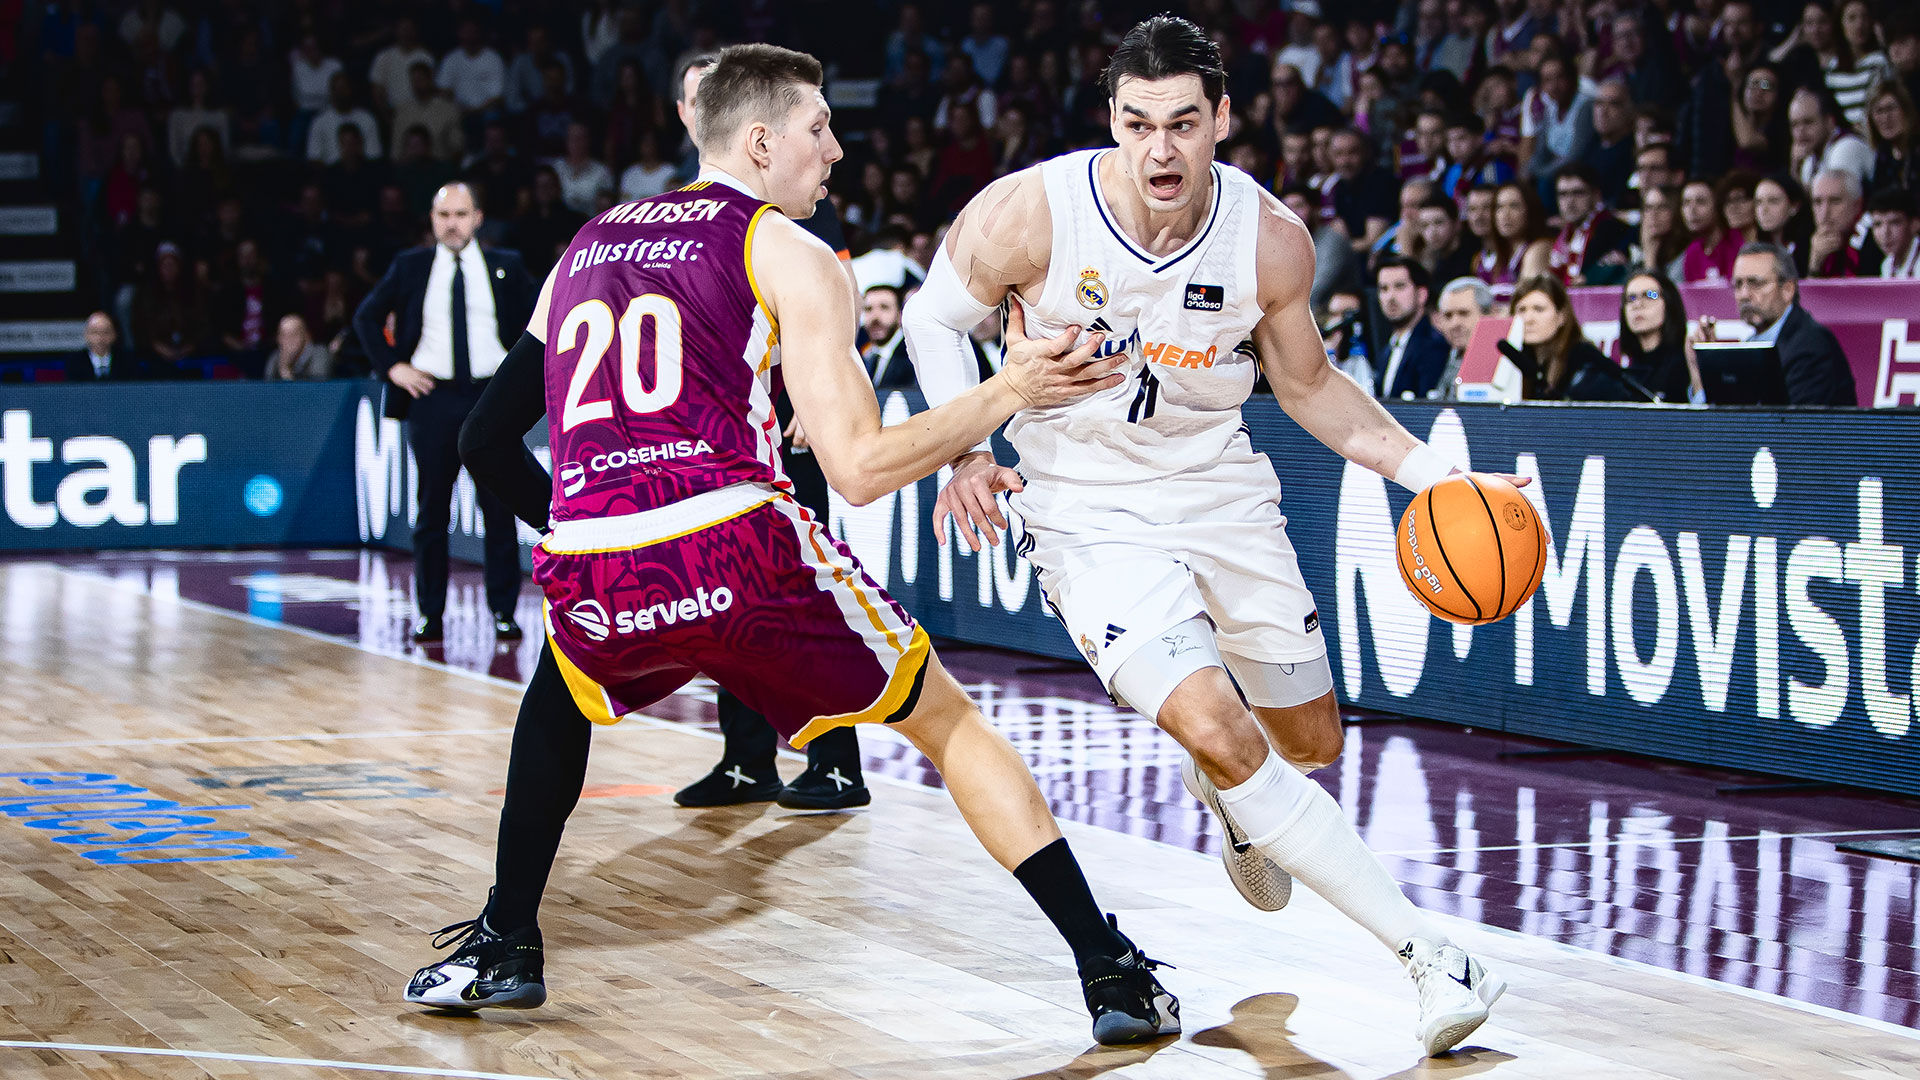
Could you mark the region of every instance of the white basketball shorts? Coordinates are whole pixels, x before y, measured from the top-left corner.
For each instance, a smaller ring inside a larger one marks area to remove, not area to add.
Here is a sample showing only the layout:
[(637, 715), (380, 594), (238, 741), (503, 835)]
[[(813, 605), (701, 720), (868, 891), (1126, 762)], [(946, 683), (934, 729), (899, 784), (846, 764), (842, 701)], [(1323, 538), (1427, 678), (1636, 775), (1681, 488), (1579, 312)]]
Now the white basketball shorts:
[(1012, 543), (1033, 563), (1048, 604), (1111, 693), (1114, 674), (1135, 652), (1191, 618), (1204, 615), (1213, 625), (1217, 648), (1246, 691), (1252, 691), (1236, 660), (1266, 665), (1301, 665), (1327, 658), (1314, 599), (1303, 581), (1279, 505), (1280, 487), (1268, 458), (1252, 451), (1244, 435), (1233, 444), (1240, 453), (1204, 470), (1132, 484), (1088, 485), (1028, 477), (1025, 490), (1010, 497)]

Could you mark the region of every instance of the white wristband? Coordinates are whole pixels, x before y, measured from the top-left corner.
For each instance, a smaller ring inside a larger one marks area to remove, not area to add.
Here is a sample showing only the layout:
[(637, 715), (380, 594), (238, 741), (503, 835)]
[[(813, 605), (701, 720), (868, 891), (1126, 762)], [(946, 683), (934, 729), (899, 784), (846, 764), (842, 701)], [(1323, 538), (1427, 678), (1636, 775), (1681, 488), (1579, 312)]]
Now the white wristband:
[(1394, 482), (1417, 494), (1460, 469), (1425, 443), (1416, 443), (1415, 447), (1408, 453), (1392, 478)]

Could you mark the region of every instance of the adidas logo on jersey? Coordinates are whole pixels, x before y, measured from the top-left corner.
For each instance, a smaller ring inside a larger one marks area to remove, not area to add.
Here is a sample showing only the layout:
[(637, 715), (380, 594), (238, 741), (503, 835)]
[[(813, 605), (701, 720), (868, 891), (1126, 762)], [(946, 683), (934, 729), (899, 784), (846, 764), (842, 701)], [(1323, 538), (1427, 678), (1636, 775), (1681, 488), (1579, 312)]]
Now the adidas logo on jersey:
[(1224, 290), (1222, 286), (1189, 283), (1185, 287), (1183, 308), (1191, 310), (1218, 312), (1224, 309)]

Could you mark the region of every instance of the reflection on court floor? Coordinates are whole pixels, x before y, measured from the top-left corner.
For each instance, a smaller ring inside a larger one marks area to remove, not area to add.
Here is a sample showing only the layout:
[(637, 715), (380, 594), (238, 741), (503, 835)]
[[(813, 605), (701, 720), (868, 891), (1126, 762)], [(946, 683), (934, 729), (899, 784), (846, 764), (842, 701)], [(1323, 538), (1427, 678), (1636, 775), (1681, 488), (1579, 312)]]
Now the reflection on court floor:
[[(1836, 845), (1863, 837), (1920, 837), (1920, 802), (1835, 790), (1719, 794), (1717, 789), (1762, 783), (1758, 778), (1616, 756), (1574, 754), (1533, 742), (1441, 725), (1355, 716), (1341, 761), (1316, 775), (1419, 904), (1494, 926), (1910, 1027), (1920, 1027), (1920, 869), (1910, 863), (1843, 852)], [(412, 569), (404, 556), (352, 551), (103, 553), (62, 557), (59, 562), (158, 594), (211, 605), (345, 639), (374, 652), (444, 663), (516, 682), (531, 672), (540, 641), (494, 645), (477, 568), (455, 567), (444, 644), (423, 650), (408, 644)], [(942, 647), (943, 660), (1026, 757), (1059, 817), (1196, 850), (1213, 851), (1218, 842), (1205, 815), (1181, 788), (1178, 745), (1141, 717), (1114, 706), (1084, 667), (953, 643)], [(862, 729), (869, 772), (928, 786), (939, 780), (906, 741), (886, 730)], [(713, 726), (713, 687), (698, 682), (652, 711), (663, 720)], [(517, 616), (530, 629), (540, 624), (538, 598), (529, 588)], [(885, 813), (886, 791), (880, 790), (874, 812)]]

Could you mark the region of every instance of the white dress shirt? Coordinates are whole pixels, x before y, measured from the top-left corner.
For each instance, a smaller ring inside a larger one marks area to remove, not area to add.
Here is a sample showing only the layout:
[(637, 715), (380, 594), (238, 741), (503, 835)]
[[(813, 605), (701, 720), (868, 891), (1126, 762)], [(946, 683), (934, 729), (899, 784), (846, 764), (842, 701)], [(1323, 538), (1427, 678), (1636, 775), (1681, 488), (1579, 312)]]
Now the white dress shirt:
[(1897, 258), (1892, 252), (1887, 254), (1881, 270), (1881, 277), (1889, 279), (1911, 279), (1920, 276), (1920, 237), (1915, 237), (1909, 244), (1903, 256)]
[(424, 296), (421, 338), (409, 363), (437, 379), (448, 380), (454, 378), (452, 323), (452, 281), (457, 257), (460, 263), (466, 295), (467, 338), (471, 377), (478, 380), (491, 377), (503, 361), (506, 350), (501, 344), (489, 270), (477, 244), (469, 242), (458, 255), (443, 245), (437, 245)]
[(1400, 331), (1389, 338), (1388, 358), (1380, 387), (1380, 398), (1388, 399), (1402, 361), (1414, 324), (1410, 324), (1407, 328)]

